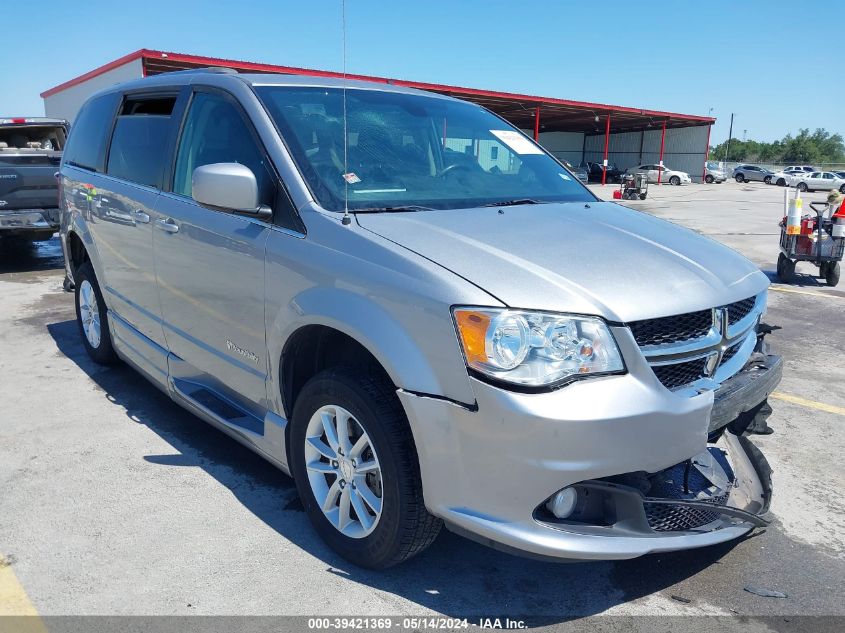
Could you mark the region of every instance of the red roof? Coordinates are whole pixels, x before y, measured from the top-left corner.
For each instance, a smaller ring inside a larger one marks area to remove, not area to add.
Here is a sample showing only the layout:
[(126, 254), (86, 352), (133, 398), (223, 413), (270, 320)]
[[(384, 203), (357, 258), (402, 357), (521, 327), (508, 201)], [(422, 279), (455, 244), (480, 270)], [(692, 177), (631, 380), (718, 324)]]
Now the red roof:
[[(525, 119), (516, 122), (521, 124), (532, 121), (534, 113), (524, 107), (541, 108), (541, 115), (545, 122), (552, 123), (556, 120), (574, 125), (576, 116), (578, 126), (592, 125), (595, 116), (611, 115), (613, 131), (620, 131), (620, 124), (627, 122), (629, 128), (649, 126), (667, 120), (669, 127), (713, 124), (716, 120), (711, 117), (613, 105), (448, 85), (347, 73), (347, 78), (384, 83), (442, 93), (480, 103), (510, 119)], [(140, 49), (45, 91), (40, 96), (45, 98), (135, 60), (141, 59), (145, 76), (179, 69), (216, 66), (232, 68), (244, 72), (270, 73), (342, 78), (343, 74), (338, 72), (267, 64), (145, 49)], [(511, 113), (503, 111), (514, 105), (519, 107)]]

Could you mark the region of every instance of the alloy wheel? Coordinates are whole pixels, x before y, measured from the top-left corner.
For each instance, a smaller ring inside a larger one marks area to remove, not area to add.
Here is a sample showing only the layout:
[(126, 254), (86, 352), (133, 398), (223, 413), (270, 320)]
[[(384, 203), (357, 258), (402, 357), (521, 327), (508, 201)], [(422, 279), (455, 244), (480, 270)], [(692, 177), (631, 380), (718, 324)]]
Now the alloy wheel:
[(89, 344), (95, 349), (100, 346), (101, 338), (101, 327), (98, 302), (93, 287), (87, 279), (82, 281), (79, 292), (79, 301), (80, 315), (83, 331)]
[(305, 436), (305, 464), (312, 493), (327, 520), (340, 532), (349, 538), (365, 538), (375, 529), (382, 514), (382, 472), (375, 449), (369, 436), (361, 424), (348, 410), (336, 405), (325, 405), (316, 411), (309, 420)]

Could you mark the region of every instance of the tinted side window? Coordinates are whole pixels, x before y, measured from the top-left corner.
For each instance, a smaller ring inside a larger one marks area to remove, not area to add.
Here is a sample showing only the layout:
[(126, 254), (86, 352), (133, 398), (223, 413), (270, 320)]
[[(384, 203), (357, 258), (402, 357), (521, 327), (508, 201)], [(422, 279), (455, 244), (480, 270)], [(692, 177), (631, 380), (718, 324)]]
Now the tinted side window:
[(70, 136), (63, 155), (64, 162), (71, 165), (95, 171), (103, 171), (107, 143), (119, 95), (114, 93), (101, 96), (87, 102), (83, 107), (72, 126)]
[(192, 174), (196, 168), (208, 164), (234, 162), (247, 166), (257, 178), (260, 203), (273, 207), (276, 193), (274, 182), (262, 151), (239, 110), (233, 103), (222, 95), (201, 92), (194, 96), (187, 115), (178, 147), (174, 173), (173, 192), (186, 196), (192, 196)]
[(169, 116), (147, 115), (143, 116), (120, 116), (116, 123), (108, 158), (108, 175), (144, 185), (160, 188), (165, 159), (166, 145), (171, 120)]

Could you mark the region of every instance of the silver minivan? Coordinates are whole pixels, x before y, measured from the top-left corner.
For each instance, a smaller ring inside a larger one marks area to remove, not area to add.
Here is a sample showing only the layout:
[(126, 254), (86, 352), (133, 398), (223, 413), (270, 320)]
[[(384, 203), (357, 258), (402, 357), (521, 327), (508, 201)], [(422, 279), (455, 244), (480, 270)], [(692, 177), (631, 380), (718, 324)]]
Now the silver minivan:
[(71, 133), (60, 171), (63, 246), (83, 344), (97, 363), (127, 362), (183, 406), (293, 476), (306, 513), (327, 544), (354, 563), (378, 569), (401, 562), (431, 545), (442, 526), (496, 548), (554, 559), (620, 559), (723, 542), (765, 524), (771, 493), (770, 469), (748, 436), (769, 432), (767, 398), (781, 378), (782, 362), (764, 343), (767, 277), (744, 257), (689, 230), (597, 198), (545, 150), (509, 123), (475, 104), (386, 84), (204, 70), (165, 74), (108, 88), (84, 104)]

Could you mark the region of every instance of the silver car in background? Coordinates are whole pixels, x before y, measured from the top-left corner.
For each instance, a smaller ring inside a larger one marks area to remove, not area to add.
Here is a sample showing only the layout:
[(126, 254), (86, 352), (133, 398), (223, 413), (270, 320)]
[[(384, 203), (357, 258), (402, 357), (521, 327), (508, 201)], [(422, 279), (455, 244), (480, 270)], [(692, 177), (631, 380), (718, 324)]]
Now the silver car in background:
[(719, 184), (725, 182), (727, 179), (727, 173), (720, 167), (718, 163), (708, 161), (705, 165), (705, 182), (709, 184), (714, 183)]
[(732, 177), (739, 183), (755, 181), (763, 182), (769, 185), (772, 181), (773, 172), (769, 170), (755, 165), (741, 164), (733, 168), (732, 173)]
[(764, 524), (771, 495), (770, 468), (747, 436), (766, 432), (767, 398), (781, 378), (782, 362), (763, 342), (768, 279), (752, 262), (714, 241), (641, 212), (599, 200), (528, 136), (478, 105), (392, 85), (319, 78), (201, 70), (164, 74), (108, 88), (86, 102), (74, 123), (61, 168), (62, 241), (83, 345), (93, 360), (104, 365), (122, 359), (181, 405), (293, 476), (305, 513), (326, 544), (357, 565), (383, 569), (429, 547), (443, 526), (493, 547), (553, 559), (622, 559), (725, 542)]
[(678, 186), (685, 184), (689, 184), (693, 181), (688, 173), (667, 168), (658, 164), (648, 164), (628, 168), (625, 173), (628, 174), (646, 174), (649, 183), (656, 183), (659, 181), (664, 184), (668, 184)]

